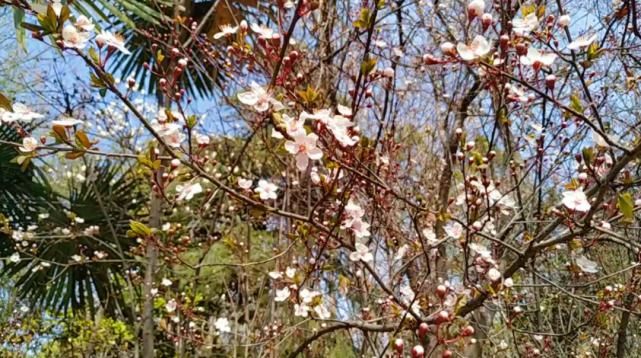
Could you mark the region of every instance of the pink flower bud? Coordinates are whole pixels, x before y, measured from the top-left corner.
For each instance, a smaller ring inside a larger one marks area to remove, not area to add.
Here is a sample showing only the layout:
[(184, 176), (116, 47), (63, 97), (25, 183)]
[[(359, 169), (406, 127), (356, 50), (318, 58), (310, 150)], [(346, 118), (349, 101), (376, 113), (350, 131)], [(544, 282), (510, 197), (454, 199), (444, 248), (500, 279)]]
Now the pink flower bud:
[(423, 63), (427, 65), (433, 65), (441, 63), (441, 60), (438, 58), (430, 54), (424, 54), (422, 60), (423, 58)]
[(440, 45), (441, 52), (442, 51), (444, 54), (454, 56), (456, 55), (456, 47), (453, 43), (449, 42), (445, 42)]
[(420, 339), (424, 339), (424, 338), (429, 332), (429, 327), (427, 323), (423, 322), (419, 325), (418, 331), (418, 335)]
[(485, 31), (491, 26), (493, 22), (493, 18), (491, 14), (488, 13), (484, 13), (481, 18), (483, 31)]
[(445, 310), (443, 310), (439, 312), (436, 317), (435, 320), (436, 323), (439, 324), (449, 321), (450, 317), (449, 312)]
[(465, 327), (464, 327), (462, 331), (461, 330), (461, 335), (464, 337), (472, 336), (474, 333), (475, 331), (473, 326), (469, 325)]
[(555, 84), (556, 80), (556, 76), (552, 74), (546, 76), (545, 81), (547, 88), (551, 89), (550, 90), (554, 89)]
[(395, 349), (397, 353), (402, 354), (404, 349), (404, 343), (403, 339), (399, 338), (396, 338), (394, 342), (394, 349)]
[(424, 347), (421, 345), (417, 345), (412, 348), (411, 355), (412, 358), (423, 358), (425, 353)]
[(509, 41), (510, 39), (508, 35), (504, 34), (505, 35), (501, 35), (499, 39), (499, 44), (502, 51), (507, 51), (507, 50), (509, 46)]
[(468, 20), (472, 20), (476, 17), (481, 16), (484, 12), (485, 6), (485, 2), (482, 0), (472, 0), (468, 5), (467, 9), (468, 13)]

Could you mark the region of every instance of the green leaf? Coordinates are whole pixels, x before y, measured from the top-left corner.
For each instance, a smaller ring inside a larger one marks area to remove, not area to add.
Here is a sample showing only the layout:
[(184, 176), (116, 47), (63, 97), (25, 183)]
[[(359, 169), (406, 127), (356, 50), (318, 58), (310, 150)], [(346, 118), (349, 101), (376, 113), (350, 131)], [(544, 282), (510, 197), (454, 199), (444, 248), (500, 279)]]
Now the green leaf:
[(20, 25), (22, 28), (35, 32), (43, 31), (44, 29), (40, 26), (34, 24), (23, 22)]
[(81, 146), (86, 149), (91, 148), (92, 144), (85, 132), (83, 130), (79, 130), (75, 132), (76, 144), (80, 146)]
[(106, 86), (102, 80), (102, 79), (97, 76), (93, 73), (91, 73), (90, 76), (90, 85), (95, 88), (105, 88)]
[(624, 218), (624, 222), (630, 223), (634, 221), (634, 201), (630, 193), (619, 193), (617, 200), (617, 205), (622, 214)]
[(578, 94), (576, 93), (572, 93), (570, 97), (570, 108), (579, 113), (583, 113), (584, 110), (582, 104), (581, 105), (581, 100)]
[(186, 122), (187, 127), (190, 128), (190, 129), (195, 127), (198, 121), (198, 119), (196, 115), (191, 115), (187, 117)]
[(594, 42), (588, 47), (587, 52), (587, 60), (590, 61), (596, 60), (601, 54), (602, 51), (599, 48), (598, 42)]
[(133, 233), (140, 237), (148, 237), (152, 235), (152, 230), (146, 225), (138, 221), (134, 220), (130, 221), (130, 228)]
[(594, 152), (592, 147), (587, 147), (582, 150), (582, 155), (584, 160), (586, 164), (591, 164), (594, 157)]
[(361, 65), (361, 72), (364, 76), (365, 75), (369, 74), (375, 67), (377, 62), (377, 58), (373, 57), (365, 59)]
[(359, 29), (363, 30), (368, 28), (369, 27), (370, 17), (370, 12), (368, 8), (362, 8), (360, 14), (359, 19), (354, 22), (354, 26)]
[[(100, 58), (98, 53), (95, 48), (91, 47), (88, 51), (89, 56), (93, 62), (96, 65), (100, 63)], [(92, 74), (93, 76), (93, 73)]]
[(61, 8), (60, 15), (58, 21), (58, 25), (59, 29), (57, 30), (62, 30), (62, 27), (66, 21), (70, 18), (71, 14), (69, 7), (69, 6), (66, 5)]
[(121, 11), (116, 7), (109, 1), (105, 0), (100, 0), (96, 1), (98, 2), (106, 9), (124, 23), (129, 27), (133, 29), (137, 28), (136, 27), (135, 23), (124, 13)]
[(535, 4), (531, 4), (527, 5), (522, 5), (521, 8), (521, 12), (523, 17), (527, 17), (528, 15), (537, 11), (537, 8)]
[(0, 108), (10, 111), (13, 111), (12, 104), (10, 100), (5, 96), (1, 93), (0, 94)]
[(65, 158), (70, 160), (74, 160), (79, 158), (83, 156), (86, 153), (83, 151), (73, 151), (66, 154), (65, 153)]
[(57, 142), (67, 142), (68, 138), (67, 133), (65, 127), (58, 125), (54, 125), (52, 129), (53, 131), (53, 135), (55, 138)]
[(21, 26), (24, 20), (25, 14), (24, 10), (20, 8), (14, 7), (13, 12), (14, 27), (15, 27), (17, 41), (21, 48), (26, 52), (25, 35), (25, 28)]

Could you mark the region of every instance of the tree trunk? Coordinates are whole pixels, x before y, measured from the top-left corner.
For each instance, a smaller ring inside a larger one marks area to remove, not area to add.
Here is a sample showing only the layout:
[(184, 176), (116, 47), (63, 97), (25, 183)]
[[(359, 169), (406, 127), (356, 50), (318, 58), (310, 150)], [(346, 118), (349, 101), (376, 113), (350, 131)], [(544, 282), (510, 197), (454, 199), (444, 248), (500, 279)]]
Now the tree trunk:
[[(155, 356), (154, 349), (154, 337), (155, 331), (153, 317), (153, 296), (151, 292), (154, 282), (154, 275), (156, 268), (158, 256), (158, 248), (154, 240), (147, 242), (146, 258), (147, 262), (143, 286), (143, 295), (144, 299), (142, 316), (143, 320), (143, 358), (151, 358)], [(150, 205), (150, 214), (149, 223), (152, 228), (160, 229), (161, 225), (162, 205), (162, 198), (152, 190)], [(162, 171), (158, 170), (154, 175), (159, 183), (162, 179)]]

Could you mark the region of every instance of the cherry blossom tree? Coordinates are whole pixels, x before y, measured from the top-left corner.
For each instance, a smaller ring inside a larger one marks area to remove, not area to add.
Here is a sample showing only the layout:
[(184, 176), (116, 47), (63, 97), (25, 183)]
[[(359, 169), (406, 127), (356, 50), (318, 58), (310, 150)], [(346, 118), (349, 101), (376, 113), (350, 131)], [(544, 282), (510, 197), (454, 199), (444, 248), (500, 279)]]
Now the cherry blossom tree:
[[(78, 197), (94, 196), (104, 222), (61, 203), (58, 212), (18, 218), (3, 217), (8, 248), (2, 270), (18, 284), (34, 270), (52, 278), (42, 287), (57, 287), (55, 269), (112, 277), (118, 290), (105, 291), (95, 282), (58, 292), (79, 298), (56, 312), (103, 312), (112, 328), (121, 321), (132, 344), (124, 345), (135, 356), (330, 356), (427, 357), (532, 356), (637, 356), (634, 340), (639, 330), (639, 250), (637, 221), (640, 147), (637, 103), (640, 35), (636, 2), (468, 0), (322, 2), (299, 0), (264, 3), (211, 31), (206, 20), (181, 15), (186, 5), (179, 1), (164, 4), (162, 22), (171, 32), (138, 29), (152, 58), (141, 67), (147, 76), (117, 80), (117, 62), (139, 51), (122, 36), (58, 0), (41, 9), (26, 1), (2, 2), (25, 13), (21, 26), (31, 32), (32, 41), (84, 66), (93, 96), (108, 98), (114, 105), (96, 117), (113, 118), (115, 109), (127, 114), (96, 131), (97, 118), (72, 110), (54, 116), (3, 94), (0, 121), (14, 136), (0, 143), (13, 151), (14, 170), (81, 161), (93, 169), (112, 159), (121, 164), (115, 171), (105, 169), (70, 185)], [(78, 238), (106, 241), (108, 250), (80, 244), (62, 261), (48, 254), (52, 238), (66, 244)], [(212, 94), (196, 99), (185, 78), (194, 76), (216, 88)], [(139, 104), (140, 87), (155, 88), (156, 109)], [(36, 308), (46, 307), (31, 290), (19, 297)], [(116, 192), (94, 185), (109, 175)], [(64, 217), (60, 226), (48, 214)], [(127, 203), (128, 192), (140, 194)], [(120, 124), (123, 134), (110, 131)]]

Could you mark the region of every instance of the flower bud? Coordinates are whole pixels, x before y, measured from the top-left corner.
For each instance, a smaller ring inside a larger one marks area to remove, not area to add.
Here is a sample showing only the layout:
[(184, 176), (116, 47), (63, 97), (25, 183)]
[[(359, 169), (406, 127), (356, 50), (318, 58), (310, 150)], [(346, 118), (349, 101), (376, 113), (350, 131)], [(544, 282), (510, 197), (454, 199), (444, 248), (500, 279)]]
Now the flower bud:
[(456, 48), (454, 44), (450, 42), (445, 42), (440, 45), (440, 47), (441, 51), (445, 54), (455, 56), (456, 54)]
[(423, 358), (425, 353), (424, 347), (421, 345), (417, 345), (412, 348), (411, 355), (412, 358)]
[(488, 13), (484, 13), (481, 18), (483, 31), (485, 31), (491, 26), (493, 22), (493, 18), (491, 14)]
[(449, 321), (450, 315), (449, 317), (449, 312), (445, 310), (443, 310), (439, 312), (436, 317), (435, 320), (436, 323), (439, 324)]
[(424, 54), (422, 58), (424, 64), (427, 65), (433, 65), (438, 64), (442, 61), (441, 60), (434, 56), (430, 54)]
[(461, 330), (461, 335), (464, 337), (472, 336), (473, 335), (475, 331), (473, 326), (469, 325), (465, 327), (464, 327), (462, 331)]
[(436, 287), (436, 294), (440, 299), (444, 299), (444, 298), (447, 294), (447, 288), (446, 286), (441, 284)]
[(569, 15), (563, 15), (559, 17), (558, 22), (559, 26), (564, 27), (566, 27), (570, 25), (571, 19)]
[(429, 332), (429, 327), (427, 323), (423, 322), (419, 325), (418, 332), (418, 336), (420, 339), (424, 339), (425, 337)]
[(528, 49), (526, 45), (523, 43), (518, 43), (516, 46), (516, 51), (519, 56), (526, 56), (527, 54)]
[(556, 80), (556, 76), (552, 74), (548, 75), (547, 75), (545, 79), (545, 83), (548, 89), (553, 90), (555, 85)]
[(442, 358), (449, 358), (453, 356), (453, 355), (452, 351), (448, 349), (448, 350), (443, 351), (442, 356)]
[(499, 43), (501, 50), (505, 52), (508, 49), (509, 45), (509, 41), (510, 39), (508, 35), (504, 34), (502, 35), (501, 35), (499, 39)]
[(397, 353), (402, 354), (404, 349), (404, 343), (403, 339), (399, 338), (396, 338), (394, 342), (394, 349), (395, 349)]
[(481, 16), (484, 12), (485, 6), (485, 2), (482, 0), (472, 0), (468, 5), (467, 10), (468, 14), (468, 18), (471, 22), (475, 17)]

